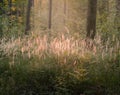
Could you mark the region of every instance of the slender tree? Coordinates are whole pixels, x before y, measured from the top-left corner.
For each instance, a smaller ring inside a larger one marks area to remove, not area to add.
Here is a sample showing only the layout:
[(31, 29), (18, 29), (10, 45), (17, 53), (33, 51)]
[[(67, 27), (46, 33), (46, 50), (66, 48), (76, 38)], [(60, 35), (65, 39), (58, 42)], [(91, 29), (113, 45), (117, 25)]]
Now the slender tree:
[(8, 0), (9, 4), (9, 12), (11, 16), (12, 14), (11, 8), (12, 6), (12, 0)]
[(4, 14), (5, 12), (3, 9), (4, 4), (4, 0), (0, 0), (0, 15)]
[[(3, 35), (3, 31), (2, 26), (3, 26), (1, 22), (2, 22), (2, 17), (0, 17), (0, 40)], [(0, 15), (1, 15), (1, 14), (0, 13)]]
[[(2, 22), (1, 24), (2, 20), (2, 17), (0, 16), (0, 40), (3, 34), (2, 27)], [(4, 13), (4, 12), (1, 5), (0, 6), (0, 15), (1, 15)], [(3, 0), (0, 0), (0, 4), (3, 4), (4, 3)]]
[(26, 17), (26, 21), (25, 34), (28, 34), (28, 30), (29, 31), (31, 27), (30, 26), (30, 15), (32, 3), (32, 0), (28, 0), (27, 9)]
[(97, 0), (89, 0), (88, 3), (88, 7), (87, 20), (87, 36), (86, 34), (87, 38), (94, 39), (96, 32), (96, 21), (97, 7)]
[(51, 29), (52, 25), (52, 0), (49, 0), (49, 19), (48, 24), (48, 28)]

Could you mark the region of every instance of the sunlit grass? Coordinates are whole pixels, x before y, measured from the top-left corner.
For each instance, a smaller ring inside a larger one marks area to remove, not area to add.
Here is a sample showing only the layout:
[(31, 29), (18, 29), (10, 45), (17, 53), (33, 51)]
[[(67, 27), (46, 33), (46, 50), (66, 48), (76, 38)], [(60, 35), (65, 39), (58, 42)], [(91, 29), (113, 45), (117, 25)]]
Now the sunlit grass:
[[(119, 88), (119, 77), (120, 59), (119, 61), (120, 50), (119, 45), (120, 47), (120, 42), (114, 36), (113, 39), (109, 39), (105, 42), (102, 41), (100, 36), (97, 36), (95, 40), (93, 41), (86, 41), (89, 39), (83, 39), (81, 38), (77, 39), (71, 36), (72, 35), (67, 36), (64, 34), (51, 38), (47, 35), (40, 35), (34, 34), (32, 33), (31, 35), (24, 37), (25, 38), (20, 37), (16, 39), (8, 39), (10, 40), (5, 39), (5, 38), (0, 41), (0, 57), (1, 55), (0, 62), (0, 84), (2, 84), (0, 87), (3, 89), (0, 93), (13, 93), (10, 95), (16, 95), (21, 93), (26, 95), (30, 95), (30, 92), (31, 93), (35, 93), (39, 95), (38, 93), (43, 94), (41, 93), (45, 93), (48, 95), (52, 95), (49, 93), (54, 93), (54, 95), (75, 95), (83, 93), (87, 93), (85, 94), (88, 95), (91, 93), (90, 95), (97, 95), (96, 93), (100, 93), (99, 95), (103, 95), (106, 93), (110, 93), (110, 95), (115, 95), (112, 93), (116, 93), (116, 95), (118, 95), (120, 89)], [(52, 89), (49, 88), (50, 85)]]
[(29, 58), (34, 56), (38, 56), (39, 58), (43, 58), (42, 56), (46, 57), (44, 56), (49, 55), (47, 56), (63, 57), (61, 56), (66, 57), (77, 56), (79, 58), (93, 58), (93, 57), (97, 59), (98, 58), (102, 58), (103, 60), (107, 57), (109, 57), (109, 59), (114, 58), (112, 57), (116, 58), (117, 54), (119, 54), (120, 52), (120, 48), (119, 50), (120, 43), (118, 39), (112, 46), (111, 43), (111, 42), (115, 40), (115, 37), (113, 37), (112, 41), (108, 39), (108, 41), (105, 41), (107, 42), (103, 44), (102, 40), (101, 40), (100, 36), (98, 37), (93, 41), (89, 41), (89, 46), (88, 43), (87, 44), (86, 39), (74, 39), (74, 37), (68, 36), (70, 37), (65, 37), (65, 35), (63, 34), (58, 37), (54, 37), (53, 39), (48, 39), (50, 38), (46, 35), (42, 36), (34, 35), (33, 34), (31, 35), (23, 38), (11, 39), (8, 41), (7, 41), (4, 39), (1, 40), (0, 50), (3, 51), (4, 54), (8, 56), (14, 56), (20, 54), (24, 56), (24, 55), (29, 57)]

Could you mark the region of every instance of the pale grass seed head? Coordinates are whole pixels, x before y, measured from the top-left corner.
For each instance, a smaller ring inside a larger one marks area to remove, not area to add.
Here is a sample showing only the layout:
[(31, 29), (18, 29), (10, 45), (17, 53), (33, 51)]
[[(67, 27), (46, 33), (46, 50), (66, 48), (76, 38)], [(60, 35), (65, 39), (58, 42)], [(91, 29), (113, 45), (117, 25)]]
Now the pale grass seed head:
[(93, 41), (89, 43), (93, 45), (93, 47), (92, 49), (88, 48), (85, 40), (77, 39), (77, 40), (72, 37), (65, 37), (65, 36), (63, 33), (60, 37), (56, 37), (53, 39), (49, 41), (48, 40), (48, 36), (44, 35), (43, 37), (38, 36), (34, 37), (33, 36), (21, 38), (15, 39), (14, 40), (12, 39), (8, 41), (1, 40), (0, 49), (4, 53), (9, 56), (14, 55), (18, 55), (16, 54), (21, 53), (23, 56), (26, 55), (30, 58), (33, 56), (37, 56), (41, 58), (41, 57), (45, 55), (46, 52), (49, 56), (59, 56), (57, 57), (65, 56), (69, 57), (70, 56), (77, 56), (81, 58), (81, 57), (87, 59), (85, 58), (89, 59), (93, 56), (97, 58), (97, 56), (101, 56), (101, 57), (104, 61), (104, 59), (108, 54), (111, 57), (113, 57), (113, 54), (120, 51), (119, 48), (119, 40), (116, 45), (112, 47), (109, 47), (109, 43), (111, 42), (107, 41), (107, 42), (104, 47), (101, 42), (100, 37), (98, 37)]

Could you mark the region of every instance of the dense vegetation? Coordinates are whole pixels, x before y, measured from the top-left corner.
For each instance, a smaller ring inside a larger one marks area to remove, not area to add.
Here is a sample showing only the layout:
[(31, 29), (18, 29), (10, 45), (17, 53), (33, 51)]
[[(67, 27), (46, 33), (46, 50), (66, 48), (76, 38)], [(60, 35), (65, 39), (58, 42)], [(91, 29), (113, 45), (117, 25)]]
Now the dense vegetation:
[(120, 93), (120, 36), (119, 38), (120, 32), (120, 0), (58, 0), (8, 0), (1, 0), (0, 3), (0, 95), (119, 95)]

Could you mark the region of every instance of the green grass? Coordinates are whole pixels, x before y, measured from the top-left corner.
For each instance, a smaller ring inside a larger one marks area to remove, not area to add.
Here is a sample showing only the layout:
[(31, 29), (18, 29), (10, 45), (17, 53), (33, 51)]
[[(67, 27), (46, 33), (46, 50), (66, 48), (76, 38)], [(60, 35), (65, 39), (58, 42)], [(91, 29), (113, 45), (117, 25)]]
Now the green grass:
[(87, 95), (119, 95), (120, 93), (120, 60), (119, 45), (119, 41), (113, 46), (109, 45), (109, 43), (102, 45), (100, 40), (95, 40), (95, 43), (93, 43), (93, 47), (94, 49), (87, 48), (84, 41), (76, 40), (70, 38), (66, 38), (63, 36), (60, 38), (51, 39), (48, 43), (46, 35), (42, 38), (38, 37), (34, 35), (33, 37), (21, 38), (14, 40), (13, 39), (8, 41), (4, 40), (1, 40), (0, 51), (0, 95), (78, 95), (82, 94)]
[[(107, 59), (103, 61), (93, 61), (92, 59), (87, 62), (83, 63), (81, 63), (80, 59), (70, 59), (68, 63), (64, 64), (62, 64), (58, 63), (58, 59), (54, 57), (48, 57), (43, 60), (39, 59), (35, 57), (27, 58), (21, 56), (17, 56), (14, 60), (15, 60), (15, 64), (13, 65), (8, 65), (11, 60), (11, 58), (5, 57), (0, 59), (0, 95), (78, 95), (82, 94), (89, 95), (119, 95), (120, 91), (120, 64), (120, 56), (117, 58), (113, 60), (109, 60)], [(74, 60), (76, 60), (76, 65), (70, 63)]]

